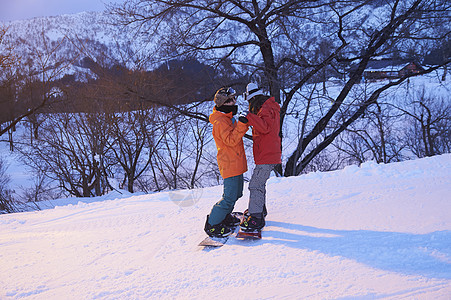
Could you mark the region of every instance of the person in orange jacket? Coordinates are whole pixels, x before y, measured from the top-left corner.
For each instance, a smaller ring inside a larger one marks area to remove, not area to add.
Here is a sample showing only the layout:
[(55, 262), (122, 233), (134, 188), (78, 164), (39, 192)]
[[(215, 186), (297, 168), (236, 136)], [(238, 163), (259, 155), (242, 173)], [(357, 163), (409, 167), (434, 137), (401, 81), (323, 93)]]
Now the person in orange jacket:
[(281, 139), (279, 134), (280, 130), (280, 107), (273, 97), (266, 96), (260, 88), (254, 83), (249, 83), (246, 89), (245, 98), (249, 103), (249, 112), (242, 113), (239, 118), (240, 121), (252, 127), (253, 152), (255, 165), (256, 165), (249, 183), (249, 190), (250, 192), (248, 209), (240, 226), (243, 231), (251, 231), (260, 230), (265, 226), (266, 206), (266, 184), (271, 172), (277, 164), (281, 164)]
[(213, 135), (217, 149), (217, 160), (220, 173), (224, 180), (224, 187), (222, 199), (215, 204), (207, 218), (204, 229), (207, 234), (212, 237), (225, 237), (232, 233), (230, 227), (238, 225), (241, 221), (232, 215), (231, 213), (237, 200), (243, 195), (243, 190), (244, 180), (243, 175), (247, 170), (247, 162), (244, 149), (243, 138), (248, 129), (247, 125), (238, 121), (233, 116), (237, 114), (238, 107), (236, 104), (236, 94), (234, 90), (230, 88), (222, 88), (217, 91), (214, 97), (215, 106), (209, 120), (213, 127)]

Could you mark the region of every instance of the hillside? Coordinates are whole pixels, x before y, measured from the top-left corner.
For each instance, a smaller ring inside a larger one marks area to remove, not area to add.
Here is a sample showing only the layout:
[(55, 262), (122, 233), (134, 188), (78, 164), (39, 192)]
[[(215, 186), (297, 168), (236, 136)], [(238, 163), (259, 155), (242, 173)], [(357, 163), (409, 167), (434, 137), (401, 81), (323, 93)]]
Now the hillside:
[(76, 75), (78, 81), (86, 81), (85, 77), (92, 78), (96, 76), (83, 63), (84, 57), (94, 57), (98, 60), (102, 59), (113, 65), (123, 55), (122, 51), (130, 51), (135, 48), (143, 49), (145, 42), (140, 36), (136, 36), (124, 28), (110, 24), (111, 18), (104, 12), (82, 12), (82, 13), (49, 17), (45, 17), (7, 22), (0, 22), (0, 26), (7, 27), (7, 32), (4, 44), (11, 44), (16, 54), (20, 55), (22, 63), (29, 64), (38, 70), (44, 66), (60, 65), (62, 60), (69, 62), (57, 76), (52, 75), (52, 80), (61, 78), (65, 75)]
[[(446, 155), (385, 165), (368, 162), (359, 167), (351, 166), (339, 171), (323, 173), (318, 172), (291, 178), (271, 178), (268, 184), (268, 215), (262, 241), (242, 242), (231, 238), (224, 247), (210, 251), (201, 249), (196, 245), (204, 236), (202, 229), (206, 215), (223, 192), (220, 186), (191, 191), (178, 191), (136, 195), (113, 193), (102, 197), (86, 199), (59, 199), (45, 205), (50, 209), (34, 212), (0, 215), (0, 258), (2, 269), (0, 276), (0, 299), (227, 299), (238, 296), (248, 299), (449, 299), (451, 291), (451, 204), (449, 200), (451, 155)], [(248, 190), (238, 202), (235, 210), (246, 209)]]

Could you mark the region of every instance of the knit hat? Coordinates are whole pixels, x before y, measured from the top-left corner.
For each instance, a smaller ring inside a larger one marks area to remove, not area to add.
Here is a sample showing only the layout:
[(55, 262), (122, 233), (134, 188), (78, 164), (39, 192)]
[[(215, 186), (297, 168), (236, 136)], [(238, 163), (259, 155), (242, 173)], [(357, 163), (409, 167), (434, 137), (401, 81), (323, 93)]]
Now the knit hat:
[(244, 94), (245, 100), (248, 101), (253, 97), (259, 95), (264, 95), (263, 91), (260, 89), (258, 87), (255, 83), (249, 83), (246, 88), (246, 92)]
[(216, 93), (214, 97), (214, 102), (218, 108), (219, 107), (222, 106), (228, 100), (234, 97), (236, 93), (232, 88), (228, 87), (224, 88), (220, 88)]

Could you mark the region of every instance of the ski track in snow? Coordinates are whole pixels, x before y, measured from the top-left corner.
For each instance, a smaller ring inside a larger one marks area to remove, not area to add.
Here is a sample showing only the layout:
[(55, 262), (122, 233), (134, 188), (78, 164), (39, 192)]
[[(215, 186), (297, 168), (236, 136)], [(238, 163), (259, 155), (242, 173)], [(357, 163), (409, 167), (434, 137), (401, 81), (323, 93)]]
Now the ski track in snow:
[[(232, 238), (220, 249), (203, 249), (196, 245), (206, 236), (202, 230), (206, 215), (222, 193), (222, 186), (197, 190), (197, 199), (190, 198), (190, 191), (178, 191), (179, 200), (172, 191), (145, 195), (113, 194), (96, 199), (62, 199), (54, 202), (54, 209), (0, 216), (0, 259), (2, 270), (0, 277), (0, 299), (227, 299), (234, 295), (254, 299), (451, 299), (451, 225), (450, 178), (451, 158), (450, 154), (431, 158), (384, 165), (368, 162), (359, 167), (351, 166), (339, 171), (309, 174), (290, 178), (271, 178), (268, 184), (268, 217), (262, 241), (240, 241)], [(249, 193), (246, 188), (244, 197), (237, 202), (236, 210), (245, 210)], [(195, 204), (184, 205), (183, 196)], [(68, 201), (74, 204), (62, 206)]]

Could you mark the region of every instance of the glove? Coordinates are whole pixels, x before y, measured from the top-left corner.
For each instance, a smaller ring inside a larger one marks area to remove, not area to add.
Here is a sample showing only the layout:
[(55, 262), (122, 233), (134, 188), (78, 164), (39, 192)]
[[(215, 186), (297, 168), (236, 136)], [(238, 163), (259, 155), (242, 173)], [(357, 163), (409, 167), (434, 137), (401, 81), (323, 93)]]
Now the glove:
[(248, 119), (247, 118), (243, 116), (239, 116), (238, 120), (243, 123), (246, 124), (248, 123)]
[(244, 111), (240, 113), (238, 119), (241, 122), (245, 124), (249, 122), (248, 121), (247, 116), (249, 112), (248, 111)]

